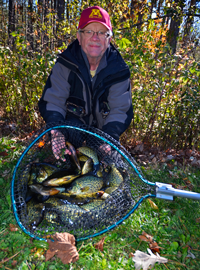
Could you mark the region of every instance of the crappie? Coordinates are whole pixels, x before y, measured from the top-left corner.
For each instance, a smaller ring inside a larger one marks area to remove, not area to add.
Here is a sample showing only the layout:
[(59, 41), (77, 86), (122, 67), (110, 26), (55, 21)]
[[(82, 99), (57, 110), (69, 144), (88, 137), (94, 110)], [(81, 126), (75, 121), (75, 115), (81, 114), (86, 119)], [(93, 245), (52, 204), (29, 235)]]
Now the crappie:
[(87, 158), (87, 159), (84, 164), (82, 168), (82, 173), (81, 171), (82, 176), (84, 174), (86, 174), (92, 171), (93, 167), (93, 162), (91, 158)]
[(91, 175), (85, 175), (78, 178), (72, 183), (71, 188), (67, 191), (71, 194), (85, 194), (92, 193), (98, 191), (103, 187), (104, 183), (103, 178), (98, 177)]
[(78, 154), (80, 153), (92, 159), (93, 163), (93, 167), (95, 171), (98, 171), (99, 169), (99, 162), (97, 154), (93, 149), (85, 146), (81, 147), (80, 147), (76, 150)]
[(106, 186), (109, 187), (117, 187), (123, 182), (123, 178), (120, 172), (116, 167), (115, 164), (111, 164), (109, 173), (108, 174), (106, 178)]
[(27, 203), (27, 213), (29, 217), (28, 219), (31, 220), (29, 226), (31, 230), (35, 230), (43, 220), (44, 219), (45, 211), (45, 207), (42, 203), (36, 204), (32, 199), (31, 201)]
[(46, 207), (45, 218), (47, 221), (51, 223), (62, 224), (70, 223), (73, 224), (74, 220), (78, 218), (82, 214), (87, 212), (87, 210), (81, 208), (77, 205), (71, 204), (62, 204), (61, 206), (59, 202), (55, 207), (55, 203), (45, 203)]
[(31, 166), (30, 176), (28, 181), (28, 185), (34, 184), (36, 183), (40, 183), (44, 181), (46, 179), (52, 174), (56, 171), (57, 171), (57, 167), (53, 165), (45, 163), (32, 163)]
[(106, 205), (104, 201), (100, 199), (95, 199), (97, 200), (94, 200), (90, 202), (80, 206), (81, 208), (86, 210), (88, 211), (92, 210), (96, 208), (100, 208), (101, 206), (101, 208), (105, 206)]

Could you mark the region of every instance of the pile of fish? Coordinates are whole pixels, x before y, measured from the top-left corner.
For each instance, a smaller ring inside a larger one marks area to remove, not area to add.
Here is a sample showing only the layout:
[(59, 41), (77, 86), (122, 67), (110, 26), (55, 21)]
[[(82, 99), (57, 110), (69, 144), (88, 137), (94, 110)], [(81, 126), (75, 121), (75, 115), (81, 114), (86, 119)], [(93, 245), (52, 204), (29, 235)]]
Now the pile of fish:
[(118, 169), (114, 163), (108, 165), (100, 162), (97, 153), (91, 148), (87, 146), (83, 146), (76, 149), (74, 147), (71, 143), (66, 142), (66, 144), (71, 153), (70, 157), (72, 161), (72, 167), (65, 169), (60, 169), (54, 165), (47, 163), (39, 163), (35, 162), (29, 167), (29, 171), (27, 183), (26, 206), (30, 229), (35, 230), (40, 225), (43, 220), (55, 224), (65, 224), (82, 215), (98, 208), (103, 210), (106, 205), (107, 200), (111, 200), (113, 192), (118, 189), (123, 182), (123, 173)]

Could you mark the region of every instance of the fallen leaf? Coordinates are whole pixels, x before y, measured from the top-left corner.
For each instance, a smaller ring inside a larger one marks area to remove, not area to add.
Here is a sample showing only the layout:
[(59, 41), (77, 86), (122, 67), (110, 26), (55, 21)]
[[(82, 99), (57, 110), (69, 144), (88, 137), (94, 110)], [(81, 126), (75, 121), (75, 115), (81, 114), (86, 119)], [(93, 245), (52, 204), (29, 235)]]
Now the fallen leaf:
[(0, 151), (0, 156), (8, 156), (8, 153), (5, 151), (1, 152)]
[(139, 238), (143, 241), (149, 242), (149, 239), (144, 236), (145, 235), (140, 235)]
[(13, 260), (11, 264), (14, 268), (17, 264), (17, 261), (15, 260)]
[(147, 242), (151, 242), (154, 241), (153, 238), (154, 237), (150, 235), (143, 231), (142, 234), (142, 236), (146, 237), (147, 241)]
[(153, 236), (150, 235), (143, 231), (142, 235), (139, 236), (139, 237), (141, 240), (149, 243), (149, 247), (153, 253), (157, 253), (155, 252), (159, 253), (160, 251), (161, 246), (160, 248), (157, 243), (153, 240)]
[(45, 144), (45, 142), (44, 141), (40, 141), (38, 145), (39, 148), (43, 147)]
[(12, 231), (18, 231), (18, 227), (15, 227), (17, 226), (13, 224), (9, 224), (9, 230)]
[(148, 200), (150, 204), (151, 208), (156, 209), (154, 210), (158, 210), (158, 206), (151, 200), (148, 198)]
[(98, 243), (94, 244), (94, 247), (99, 250), (103, 252), (103, 246), (105, 238), (104, 236)]
[(39, 248), (35, 250), (37, 251), (34, 253), (35, 258), (36, 257), (41, 257), (44, 253), (44, 249), (43, 248)]
[(159, 254), (154, 255), (150, 249), (147, 249), (147, 250), (150, 255), (149, 255), (146, 253), (142, 252), (138, 250), (133, 254), (133, 258), (132, 259), (135, 263), (135, 269), (138, 270), (142, 268), (143, 270), (147, 270), (150, 265), (153, 267), (156, 262), (161, 263), (167, 263), (168, 261), (169, 260), (163, 257), (160, 257)]
[(67, 264), (72, 263), (78, 260), (79, 259), (79, 255), (75, 246), (75, 238), (72, 234), (66, 233), (57, 233), (52, 237), (54, 241), (47, 239), (47, 241), (49, 244), (49, 248), (46, 253), (45, 257), (45, 261), (47, 261), (53, 257), (55, 255), (59, 258), (60, 258), (63, 263), (63, 264)]
[(160, 248), (156, 242), (151, 242), (153, 243), (149, 243), (149, 247), (153, 253), (160, 253), (161, 246)]

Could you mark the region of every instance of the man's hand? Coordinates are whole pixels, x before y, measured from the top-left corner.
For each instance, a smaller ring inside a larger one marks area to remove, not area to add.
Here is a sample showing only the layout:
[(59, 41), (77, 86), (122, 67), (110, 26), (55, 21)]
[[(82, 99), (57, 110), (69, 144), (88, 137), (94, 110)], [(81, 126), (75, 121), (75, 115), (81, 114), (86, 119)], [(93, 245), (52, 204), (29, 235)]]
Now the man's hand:
[(103, 152), (105, 154), (109, 154), (107, 155), (111, 154), (111, 146), (108, 144), (105, 143), (103, 144), (99, 147), (102, 153)]
[(65, 155), (71, 155), (71, 152), (67, 149), (64, 135), (59, 131), (57, 130), (51, 130), (51, 136), (52, 150), (54, 155), (56, 159), (61, 159), (64, 163), (66, 160), (64, 156)]

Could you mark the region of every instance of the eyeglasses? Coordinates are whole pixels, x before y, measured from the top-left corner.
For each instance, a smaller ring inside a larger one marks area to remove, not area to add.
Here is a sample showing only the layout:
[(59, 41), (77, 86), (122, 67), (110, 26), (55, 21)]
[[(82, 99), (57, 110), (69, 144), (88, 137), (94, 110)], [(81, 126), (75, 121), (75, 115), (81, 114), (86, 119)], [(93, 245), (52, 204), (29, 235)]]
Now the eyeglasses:
[(81, 30), (78, 32), (84, 33), (85, 36), (89, 38), (93, 37), (95, 33), (96, 33), (99, 38), (100, 39), (102, 40), (106, 38), (110, 37), (110, 36), (109, 32), (99, 31), (96, 32), (92, 30)]

